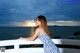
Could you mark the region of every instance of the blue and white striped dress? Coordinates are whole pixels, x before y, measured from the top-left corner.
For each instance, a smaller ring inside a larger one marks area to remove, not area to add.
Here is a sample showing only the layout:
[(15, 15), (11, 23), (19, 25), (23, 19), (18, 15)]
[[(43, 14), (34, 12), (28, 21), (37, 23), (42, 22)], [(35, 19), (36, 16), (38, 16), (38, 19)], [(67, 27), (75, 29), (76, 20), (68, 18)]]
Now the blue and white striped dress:
[(58, 49), (54, 43), (53, 41), (52, 43), (52, 41), (49, 36), (49, 35), (45, 33), (46, 34), (39, 34), (38, 37), (43, 43), (44, 47), (44, 53), (60, 53), (59, 49)]

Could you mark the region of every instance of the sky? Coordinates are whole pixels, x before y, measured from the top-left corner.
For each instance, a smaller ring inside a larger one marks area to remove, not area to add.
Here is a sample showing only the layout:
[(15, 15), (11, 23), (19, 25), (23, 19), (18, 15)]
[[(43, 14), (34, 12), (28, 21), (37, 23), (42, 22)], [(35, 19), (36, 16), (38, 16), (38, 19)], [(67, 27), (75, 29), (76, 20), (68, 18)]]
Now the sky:
[(55, 25), (64, 26), (80, 26), (80, 0), (0, 0), (0, 26), (30, 26), (35, 25), (34, 19), (35, 20), (37, 16), (42, 15), (44, 15), (46, 17), (48, 25), (52, 25), (51, 26)]

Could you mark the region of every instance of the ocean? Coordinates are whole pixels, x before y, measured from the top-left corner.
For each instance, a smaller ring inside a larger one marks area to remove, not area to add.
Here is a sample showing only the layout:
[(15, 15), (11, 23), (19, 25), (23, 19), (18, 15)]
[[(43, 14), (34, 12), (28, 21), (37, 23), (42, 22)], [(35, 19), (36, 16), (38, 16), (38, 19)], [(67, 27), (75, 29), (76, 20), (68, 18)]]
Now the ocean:
[[(0, 40), (7, 40), (18, 39), (20, 37), (29, 37), (30, 35), (30, 34), (32, 27), (0, 27)], [(49, 30), (51, 33), (51, 38), (58, 39), (80, 39), (80, 38), (73, 35), (75, 32), (80, 31), (80, 26), (48, 26)]]

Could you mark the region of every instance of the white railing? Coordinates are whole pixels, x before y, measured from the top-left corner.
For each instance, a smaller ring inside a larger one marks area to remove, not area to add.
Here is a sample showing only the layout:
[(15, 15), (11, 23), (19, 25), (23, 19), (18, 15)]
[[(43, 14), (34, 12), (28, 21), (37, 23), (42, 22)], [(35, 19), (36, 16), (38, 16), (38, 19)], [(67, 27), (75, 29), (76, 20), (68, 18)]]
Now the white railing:
[[(34, 41), (21, 40), (8, 40), (0, 41), (0, 47), (4, 46), (8, 46), (13, 45), (14, 47), (14, 49), (7, 49), (6, 51), (6, 48), (4, 53), (43, 53), (43, 48), (19, 48), (20, 44), (21, 45), (27, 44), (25, 45), (34, 44), (44, 44), (38, 39), (37, 39)], [(80, 46), (80, 41), (79, 40), (75, 40), (65, 39), (52, 39), (52, 40), (55, 44), (59, 44), (70, 45), (75, 45)], [(62, 53), (66, 52), (69, 53), (67, 52), (73, 53), (77, 53), (75, 52), (80, 53), (80, 49), (75, 49), (63, 48), (59, 48), (60, 52)], [(2, 52), (1, 50), (0, 52)]]

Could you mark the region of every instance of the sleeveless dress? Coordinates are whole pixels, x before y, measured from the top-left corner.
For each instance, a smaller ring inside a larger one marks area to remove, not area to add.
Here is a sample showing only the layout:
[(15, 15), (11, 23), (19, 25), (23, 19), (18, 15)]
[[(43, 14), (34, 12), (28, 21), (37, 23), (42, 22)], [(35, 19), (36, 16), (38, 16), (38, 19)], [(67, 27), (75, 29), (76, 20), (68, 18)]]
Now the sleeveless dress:
[(59, 49), (58, 49), (54, 43), (54, 41), (53, 43), (49, 36), (49, 35), (45, 33), (43, 34), (39, 34), (38, 37), (43, 43), (44, 51), (44, 53), (60, 53)]

